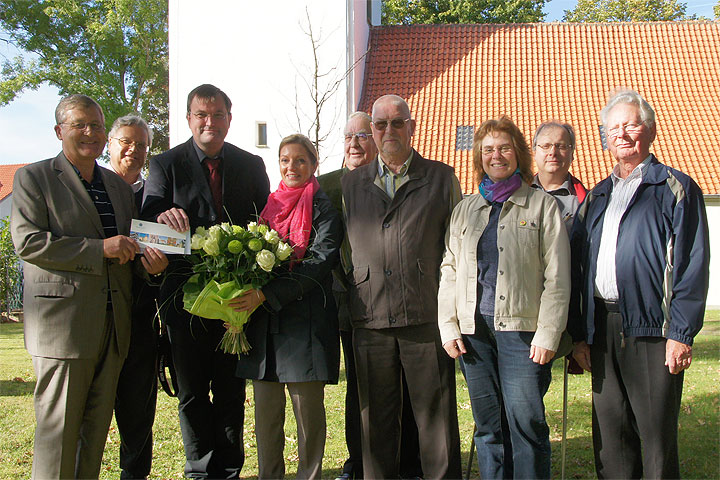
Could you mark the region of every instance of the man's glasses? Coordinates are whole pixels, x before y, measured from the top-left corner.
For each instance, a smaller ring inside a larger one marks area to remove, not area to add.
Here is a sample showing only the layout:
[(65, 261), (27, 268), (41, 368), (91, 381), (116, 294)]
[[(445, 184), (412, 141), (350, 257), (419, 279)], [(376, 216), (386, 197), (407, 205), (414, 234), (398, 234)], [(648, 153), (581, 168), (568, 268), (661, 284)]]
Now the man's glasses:
[(344, 136), (344, 139), (347, 144), (348, 143), (352, 142), (353, 138), (357, 138), (358, 140), (362, 142), (367, 141), (370, 137), (371, 139), (371, 134), (367, 133), (355, 133), (351, 134), (347, 132)]
[(496, 150), (502, 155), (506, 155), (513, 151), (513, 146), (509, 144), (506, 144), (495, 147), (491, 146), (482, 147), (481, 151), (483, 155), (492, 155)]
[(84, 131), (88, 128), (92, 131), (104, 131), (105, 128), (104, 125), (96, 122), (86, 123), (68, 123), (62, 122), (61, 125), (66, 125), (75, 130)]
[(209, 114), (205, 112), (190, 112), (194, 117), (202, 121), (206, 121), (209, 117), (216, 121), (221, 121), (226, 119), (228, 115), (227, 113), (219, 113)]
[(619, 137), (621, 134), (621, 130), (624, 130), (625, 133), (635, 134), (640, 132), (644, 124), (642, 123), (628, 123), (628, 124), (616, 126), (607, 130), (607, 134), (612, 137)]
[(147, 153), (149, 149), (148, 145), (142, 142), (136, 142), (129, 139), (122, 137), (123, 138), (111, 137), (113, 139), (119, 142), (123, 147), (128, 148), (132, 146), (136, 151), (142, 151)]
[(546, 143), (542, 144), (535, 145), (539, 148), (544, 151), (551, 151), (553, 147), (554, 147), (560, 151), (565, 152), (573, 148), (573, 144), (559, 143)]
[(377, 130), (384, 131), (387, 127), (389, 123), (395, 130), (403, 128), (406, 123), (410, 121), (410, 118), (404, 119), (400, 118), (396, 118), (389, 121), (387, 120), (373, 121), (372, 123)]

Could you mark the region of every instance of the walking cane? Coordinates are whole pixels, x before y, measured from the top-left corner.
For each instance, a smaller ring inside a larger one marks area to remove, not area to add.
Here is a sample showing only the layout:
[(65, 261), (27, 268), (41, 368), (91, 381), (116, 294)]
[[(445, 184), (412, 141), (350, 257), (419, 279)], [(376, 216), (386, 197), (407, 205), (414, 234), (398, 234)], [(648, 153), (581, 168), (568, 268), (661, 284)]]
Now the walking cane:
[(568, 371), (569, 361), (566, 355), (563, 360), (563, 396), (562, 419), (562, 428), (561, 451), (561, 480), (565, 480), (566, 447), (567, 439), (566, 437), (567, 427), (567, 401), (568, 379)]
[(473, 460), (475, 447), (475, 443), (474, 436), (478, 427), (473, 423), (474, 426), (470, 448), (469, 457), (467, 465), (466, 476), (465, 474), (464, 480), (469, 480), (470, 478), (471, 471)]

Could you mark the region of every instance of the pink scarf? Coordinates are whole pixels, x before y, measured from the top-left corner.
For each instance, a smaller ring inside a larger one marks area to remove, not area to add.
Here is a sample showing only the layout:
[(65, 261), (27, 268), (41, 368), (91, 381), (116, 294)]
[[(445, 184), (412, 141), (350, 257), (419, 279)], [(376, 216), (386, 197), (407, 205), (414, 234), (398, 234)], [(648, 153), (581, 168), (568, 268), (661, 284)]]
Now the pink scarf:
[(303, 258), (308, 246), (312, 226), (313, 198), (319, 188), (319, 184), (315, 176), (311, 177), (303, 186), (293, 188), (286, 186), (282, 180), (277, 190), (270, 194), (266, 205), (260, 215), (261, 219), (265, 220), (270, 227), (278, 232), (280, 238), (287, 240), (294, 250), (292, 256), (295, 259), (299, 260)]

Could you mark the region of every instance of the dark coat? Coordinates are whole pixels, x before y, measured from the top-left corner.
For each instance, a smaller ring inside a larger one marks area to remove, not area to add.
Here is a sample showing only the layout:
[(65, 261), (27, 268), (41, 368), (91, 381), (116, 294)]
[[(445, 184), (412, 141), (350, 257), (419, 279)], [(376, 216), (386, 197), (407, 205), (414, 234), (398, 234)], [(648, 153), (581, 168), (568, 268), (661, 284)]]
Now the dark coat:
[(332, 271), (339, 259), (339, 250), (343, 237), (342, 223), (340, 216), (325, 193), (320, 189), (314, 197), (312, 227), (310, 244), (303, 261), (295, 265), (291, 271), (285, 271), (261, 289), (267, 300), (252, 316), (245, 331), (251, 347), (249, 354), (238, 360), (236, 375), (241, 378), (274, 381), (285, 383), (294, 382), (321, 381), (337, 384), (339, 371), (339, 340), (336, 308), (332, 293)]
[(378, 165), (377, 160), (346, 173), (341, 180), (345, 212), (347, 235), (352, 252), (353, 269), (349, 276), (350, 287), (349, 294), (353, 328), (395, 328), (433, 323), (437, 325), (437, 297), (440, 265), (444, 249), (445, 233), (453, 208), (460, 198), (459, 184), (452, 168), (442, 162), (425, 159), (415, 151), (407, 173), (408, 181), (400, 186), (392, 200), (375, 182)]

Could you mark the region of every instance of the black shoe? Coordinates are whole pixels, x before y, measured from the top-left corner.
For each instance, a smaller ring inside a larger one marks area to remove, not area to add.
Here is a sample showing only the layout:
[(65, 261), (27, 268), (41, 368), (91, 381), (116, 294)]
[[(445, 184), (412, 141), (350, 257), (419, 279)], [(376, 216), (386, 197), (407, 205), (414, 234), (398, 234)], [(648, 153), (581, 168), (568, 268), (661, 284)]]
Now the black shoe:
[(335, 478), (335, 480), (352, 480), (353, 476), (349, 473), (342, 473), (342, 474)]

